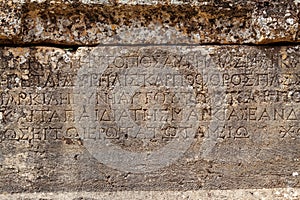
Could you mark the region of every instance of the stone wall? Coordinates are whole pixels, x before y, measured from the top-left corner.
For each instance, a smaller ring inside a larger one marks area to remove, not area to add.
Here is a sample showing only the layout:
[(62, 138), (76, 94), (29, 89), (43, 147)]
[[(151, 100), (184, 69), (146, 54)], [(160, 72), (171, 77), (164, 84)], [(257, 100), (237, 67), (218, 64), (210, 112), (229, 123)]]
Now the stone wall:
[(299, 19), (299, 1), (247, 1), (243, 0), (205, 1), (129, 1), (63, 0), (59, 1), (37, 0), (3, 0), (0, 4), (0, 137), (0, 199), (126, 199), (146, 197), (150, 199), (208, 199), (212, 198), (227, 199), (256, 198), (279, 199), (299, 199), (300, 147), (300, 56), (298, 27)]

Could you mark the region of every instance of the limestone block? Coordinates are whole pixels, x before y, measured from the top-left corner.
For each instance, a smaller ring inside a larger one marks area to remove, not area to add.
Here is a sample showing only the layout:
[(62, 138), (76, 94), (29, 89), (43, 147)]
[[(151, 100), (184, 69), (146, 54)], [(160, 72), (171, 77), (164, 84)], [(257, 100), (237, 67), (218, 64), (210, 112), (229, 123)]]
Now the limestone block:
[(298, 29), (299, 25), (299, 2), (290, 0), (284, 1), (251, 1), (237, 0), (216, 1), (212, 0), (206, 1), (123, 1), (113, 0), (109, 1), (101, 0), (83, 0), (79, 1), (63, 0), (48, 1), (44, 0), (31, 0), (13, 1), (6, 0), (1, 3), (0, 8), (2, 20), (1, 21), (0, 38), (7, 43), (16, 44), (94, 45), (101, 44), (262, 44), (284, 42), (295, 42), (299, 41)]
[(300, 111), (299, 68), (299, 46), (270, 47), (266, 46), (218, 46), (214, 45), (196, 46), (172, 45), (161, 46), (149, 45), (147, 46), (120, 46), (82, 47), (76, 50), (47, 47), (1, 47), (0, 52), (0, 183), (0, 193), (30, 192), (99, 192), (124, 190), (129, 191), (166, 191), (228, 189), (234, 191), (238, 189), (250, 189), (299, 187), (300, 129), (299, 125)]

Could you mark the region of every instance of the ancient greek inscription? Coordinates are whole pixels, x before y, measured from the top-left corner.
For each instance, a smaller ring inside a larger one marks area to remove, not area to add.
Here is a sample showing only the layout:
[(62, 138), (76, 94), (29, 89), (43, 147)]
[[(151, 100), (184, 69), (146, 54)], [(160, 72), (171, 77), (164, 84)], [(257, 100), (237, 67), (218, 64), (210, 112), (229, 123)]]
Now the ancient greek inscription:
[(211, 108), (207, 88), (204, 84), (201, 70), (198, 66), (198, 55), (204, 59), (209, 57), (201, 52), (188, 51), (180, 53), (174, 52), (171, 48), (159, 49), (143, 48), (139, 49), (115, 48), (107, 49), (106, 56), (102, 56), (102, 48), (89, 52), (89, 59), (78, 72), (76, 91), (86, 97), (77, 99), (78, 104), (76, 114), (78, 126), (85, 130), (81, 135), (88, 150), (100, 161), (114, 168), (126, 171), (137, 172), (153, 171), (166, 166), (180, 158), (193, 142), (197, 136), (200, 123), (211, 121)]
[[(281, 50), (234, 47), (224, 49), (213, 47), (157, 47), (106, 47), (84, 48), (72, 53), (57, 49), (25, 49), (20, 52), (17, 48), (1, 49), (0, 76), (0, 117), (1, 123), (0, 144), (25, 145), (66, 143), (72, 145), (80, 144), (89, 151), (91, 155), (103, 164), (117, 170), (137, 173), (154, 171), (170, 166), (180, 159), (184, 158), (186, 152), (192, 152), (196, 157), (211, 159), (226, 159), (233, 161), (254, 155), (268, 142), (269, 148), (279, 149), (292, 140), (297, 144), (300, 138), (299, 124), (300, 110), (299, 65), (296, 57), (298, 50), (290, 48), (291, 56), (286, 49)], [(247, 151), (224, 151), (228, 145), (235, 149), (247, 147)], [(278, 150), (280, 155), (286, 154)]]

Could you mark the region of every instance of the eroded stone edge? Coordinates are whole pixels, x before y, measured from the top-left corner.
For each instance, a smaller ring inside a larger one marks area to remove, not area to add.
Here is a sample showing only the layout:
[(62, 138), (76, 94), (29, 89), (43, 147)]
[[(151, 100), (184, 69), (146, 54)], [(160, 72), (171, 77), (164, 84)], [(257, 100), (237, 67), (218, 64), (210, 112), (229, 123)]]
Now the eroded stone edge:
[(190, 1), (189, 4), (175, 1), (112, 1), (88, 0), (74, 1), (58, 0), (54, 1), (34, 0), (4, 0), (0, 6), (2, 13), (0, 17), (0, 43), (5, 44), (23, 45), (28, 44), (33, 45), (44, 44), (77, 45), (120, 44), (243, 44), (266, 44), (284, 42), (296, 43), (300, 41), (298, 33), (299, 25), (299, 1), (287, 0), (285, 4), (279, 2), (275, 2), (231, 1), (218, 3), (202, 1)]
[(65, 199), (66, 200), (84, 199), (95, 200), (126, 199), (150, 199), (154, 200), (169, 199), (200, 199), (204, 200), (213, 199), (249, 199), (247, 200), (262, 199), (269, 200), (284, 199), (295, 200), (300, 198), (300, 188), (273, 188), (271, 189), (248, 189), (226, 190), (196, 190), (180, 192), (176, 191), (130, 191), (108, 192), (73, 192), (39, 193), (27, 193), (5, 194), (0, 194), (0, 198), (3, 200), (19, 199), (38, 200), (36, 199), (50, 198), (53, 200)]

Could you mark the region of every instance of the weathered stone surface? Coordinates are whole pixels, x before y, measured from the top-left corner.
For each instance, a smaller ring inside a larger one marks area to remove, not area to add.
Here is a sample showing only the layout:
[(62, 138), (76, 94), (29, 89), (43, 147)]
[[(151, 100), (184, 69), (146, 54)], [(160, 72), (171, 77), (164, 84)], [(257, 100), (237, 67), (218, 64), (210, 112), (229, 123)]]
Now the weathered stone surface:
[[(288, 42), (299, 43), (299, 0), (273, 1), (217, 0), (169, 1), (135, 0), (1, 0), (0, 5), (0, 44), (14, 47), (0, 47), (0, 199), (190, 199), (299, 199), (300, 174), (300, 105), (299, 46), (286, 46)], [(276, 44), (280, 46), (236, 46), (233, 44)], [(210, 44), (205, 47), (198, 44)], [(220, 46), (211, 44), (229, 44)], [(36, 47), (42, 45), (49, 47)]]
[(0, 187), (1, 193), (23, 192), (88, 191), (145, 190), (180, 190), (299, 187), (300, 136), (299, 131), (300, 106), (299, 73), (299, 46), (268, 47), (240, 46), (109, 46), (105, 47), (84, 47), (77, 50), (44, 47), (28, 48), (0, 48), (0, 89), (0, 139)]
[(214, 43), (225, 44), (262, 44), (280, 42), (299, 42), (299, 5), (297, 0), (277, 1), (250, 1), (238, 0), (216, 1), (212, 0), (208, 1), (118, 1), (83, 0), (79, 1), (59, 0), (52, 1), (38, 0), (26, 0), (18, 1), (6, 0), (1, 2), (1, 21), (0, 37), (2, 43), (21, 44), (46, 44), (81, 45), (114, 44), (200, 44), (210, 44)]
[(19, 36), (20, 37), (22, 27), (21, 23), (22, 15), (22, 8), (21, 4), (15, 4), (14, 2), (10, 1), (1, 1), (0, 4), (1, 9), (0, 10), (0, 37), (1, 43), (11, 43), (14, 39), (14, 38)]
[(300, 196), (300, 189), (290, 188), (275, 188), (271, 189), (249, 189), (227, 190), (207, 190), (185, 191), (129, 191), (107, 192), (66, 192), (44, 193), (46, 192), (34, 193), (10, 194), (0, 195), (1, 200), (14, 200), (18, 199), (23, 200), (23, 199), (30, 200), (39, 200), (44, 199), (59, 200), (63, 199), (68, 200), (112, 200), (110, 199), (119, 200), (127, 199), (138, 200), (142, 199), (163, 200), (175, 199), (182, 200), (211, 200), (209, 199), (226, 200), (228, 199), (233, 200), (238, 200), (242, 199), (253, 200), (261, 199), (268, 200), (298, 200)]

